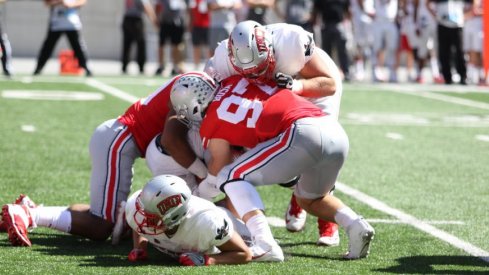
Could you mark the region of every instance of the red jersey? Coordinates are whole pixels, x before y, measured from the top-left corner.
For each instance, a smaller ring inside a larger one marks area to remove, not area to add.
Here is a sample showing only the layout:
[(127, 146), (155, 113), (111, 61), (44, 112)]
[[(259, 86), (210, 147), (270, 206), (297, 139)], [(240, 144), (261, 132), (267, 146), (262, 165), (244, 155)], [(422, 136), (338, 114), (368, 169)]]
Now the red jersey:
[(210, 23), (210, 18), (207, 5), (207, 1), (205, 0), (191, 0), (189, 4), (190, 9), (191, 7), (192, 24), (193, 26), (198, 27), (209, 27)]
[(182, 76), (196, 74), (194, 73), (188, 73), (175, 77), (166, 83), (149, 96), (138, 101), (129, 107), (123, 115), (118, 118), (120, 122), (128, 127), (131, 132), (142, 155), (144, 157), (148, 145), (155, 136), (163, 131), (168, 113), (169, 113), (170, 93), (174, 83), (177, 80)]
[(281, 89), (272, 84), (273, 86), (262, 85), (258, 86), (250, 83), (244, 78), (236, 75), (222, 81), (221, 86), (207, 110), (201, 125), (200, 132), (205, 149), (209, 140), (215, 138), (224, 139), (232, 145), (253, 148), (259, 143), (275, 137), (287, 129), (292, 123), (301, 118), (325, 116), (324, 112), (314, 104), (286, 89)]

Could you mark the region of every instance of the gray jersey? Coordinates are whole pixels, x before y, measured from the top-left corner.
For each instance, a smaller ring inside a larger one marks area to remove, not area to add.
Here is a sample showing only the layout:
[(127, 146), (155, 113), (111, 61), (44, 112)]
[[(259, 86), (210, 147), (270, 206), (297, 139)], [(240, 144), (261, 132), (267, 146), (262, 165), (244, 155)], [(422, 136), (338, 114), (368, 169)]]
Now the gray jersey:
[[(57, 4), (59, 5), (52, 6), (50, 12), (50, 31), (65, 31), (82, 30), (82, 24), (80, 19), (79, 12), (78, 8), (67, 8), (62, 4)], [(65, 2), (69, 3), (75, 0), (65, 0)]]

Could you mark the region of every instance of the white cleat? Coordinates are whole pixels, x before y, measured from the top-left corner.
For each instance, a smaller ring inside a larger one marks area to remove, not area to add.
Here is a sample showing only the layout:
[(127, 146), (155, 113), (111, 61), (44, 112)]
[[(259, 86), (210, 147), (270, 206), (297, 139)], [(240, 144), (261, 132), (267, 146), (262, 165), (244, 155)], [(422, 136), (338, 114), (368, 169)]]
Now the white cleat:
[(330, 246), (338, 246), (340, 242), (338, 227), (337, 223), (329, 222), (318, 219), (318, 227), (320, 236), (317, 242), (317, 245)]
[(297, 232), (303, 230), (305, 226), (307, 216), (307, 212), (298, 205), (295, 198), (295, 197), (293, 193), (285, 216), (286, 225), (286, 229), (291, 232)]
[(347, 259), (357, 259), (364, 258), (368, 256), (371, 242), (375, 235), (375, 231), (370, 225), (367, 221), (361, 217), (354, 221), (346, 230), (347, 234), (349, 238), (349, 249), (344, 257)]
[(252, 261), (259, 262), (284, 262), (284, 257), (283, 252), (280, 246), (274, 240), (273, 243), (269, 243), (262, 241), (255, 241), (253, 246), (250, 248), (252, 252)]

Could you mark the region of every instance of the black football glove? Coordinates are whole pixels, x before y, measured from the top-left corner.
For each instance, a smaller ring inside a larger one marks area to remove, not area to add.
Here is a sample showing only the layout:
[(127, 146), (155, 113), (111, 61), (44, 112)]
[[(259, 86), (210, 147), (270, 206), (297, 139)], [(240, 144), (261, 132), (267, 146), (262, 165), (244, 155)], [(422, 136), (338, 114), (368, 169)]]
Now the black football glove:
[(277, 84), (277, 86), (281, 88), (292, 89), (294, 80), (292, 76), (288, 75), (283, 73), (277, 72), (275, 76), (275, 80)]

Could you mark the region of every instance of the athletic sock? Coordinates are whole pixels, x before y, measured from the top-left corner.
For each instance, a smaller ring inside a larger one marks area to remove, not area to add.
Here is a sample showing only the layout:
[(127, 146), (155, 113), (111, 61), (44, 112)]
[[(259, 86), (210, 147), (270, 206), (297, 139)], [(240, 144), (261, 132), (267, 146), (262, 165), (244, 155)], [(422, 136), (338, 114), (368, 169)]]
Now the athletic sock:
[(347, 228), (356, 220), (360, 217), (350, 208), (348, 207), (343, 207), (338, 210), (334, 217), (336, 222), (342, 227), (346, 229)]
[(29, 208), (33, 221), (39, 226), (51, 228), (62, 232), (69, 233), (71, 229), (71, 213), (67, 207), (39, 207), (30, 209)]
[(265, 241), (267, 243), (271, 244), (275, 243), (275, 240), (272, 233), (267, 221), (267, 220), (264, 214), (259, 214), (250, 218), (246, 223), (246, 225), (250, 232), (253, 238)]

